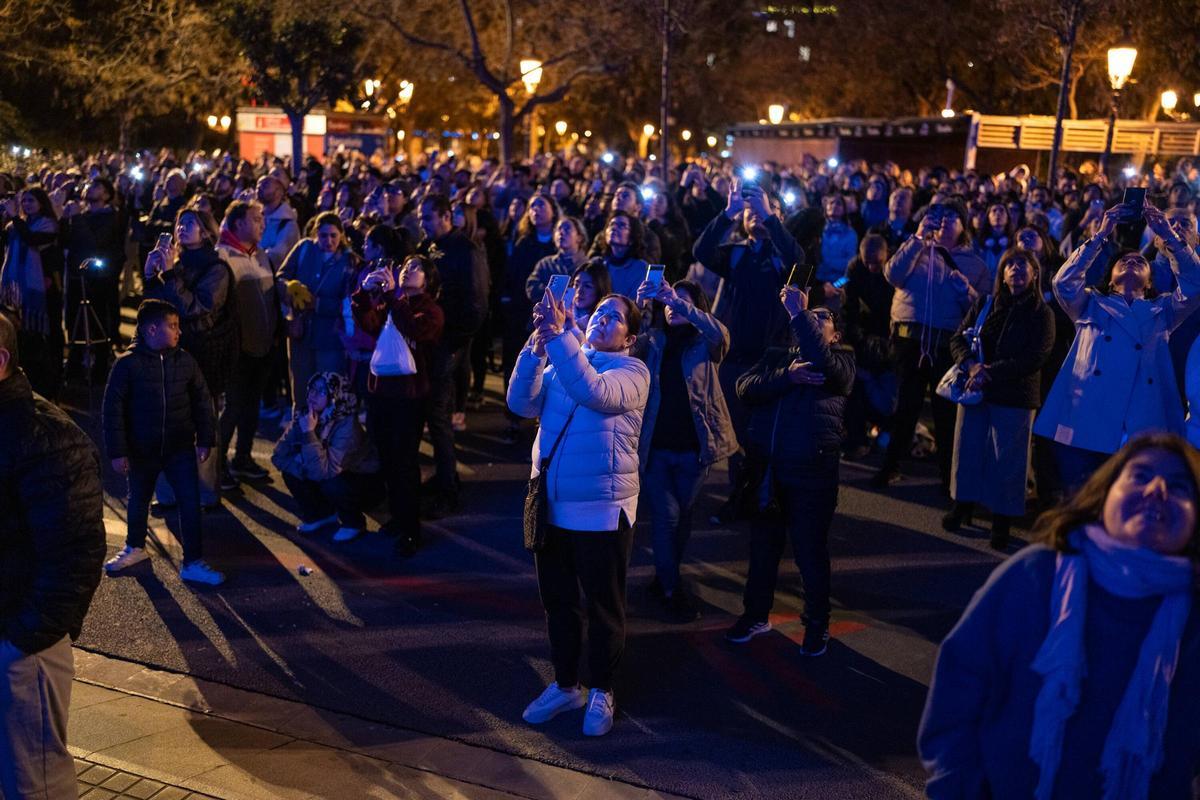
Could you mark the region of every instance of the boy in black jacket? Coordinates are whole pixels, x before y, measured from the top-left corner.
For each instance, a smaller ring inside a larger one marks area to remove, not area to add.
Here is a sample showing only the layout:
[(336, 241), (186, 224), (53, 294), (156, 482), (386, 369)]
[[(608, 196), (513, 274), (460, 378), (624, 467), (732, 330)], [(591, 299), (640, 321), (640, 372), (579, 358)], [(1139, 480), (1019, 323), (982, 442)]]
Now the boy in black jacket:
[(809, 311), (807, 294), (789, 285), (780, 292), (794, 344), (789, 348), (771, 348), (737, 383), (738, 396), (751, 412), (746, 441), (747, 457), (760, 460), (767, 468), (779, 514), (762, 515), (753, 523), (749, 572), (744, 593), (744, 614), (726, 634), (728, 641), (740, 643), (772, 629), (768, 619), (786, 536), (792, 543), (794, 556), (803, 580), (805, 637), (800, 652), (811, 657), (823, 654), (827, 646), (830, 611), (830, 563), (828, 533), (837, 503), (840, 453), (844, 432), (845, 405), (854, 383), (855, 365), (853, 349), (841, 346), (836, 314), (825, 307)]
[(113, 468), (128, 477), (127, 532), (126, 547), (104, 564), (110, 575), (149, 558), (144, 548), (149, 504), (158, 475), (163, 473), (177, 496), (180, 519), (179, 528), (184, 551), (181, 577), (186, 581), (215, 585), (222, 583), (225, 577), (203, 562), (198, 463), (207, 460), (215, 443), (215, 423), (209, 391), (196, 359), (179, 348), (180, 318), (173, 305), (159, 300), (145, 300), (137, 312), (137, 335), (131, 348), (114, 363), (105, 391), (103, 406), (104, 440)]

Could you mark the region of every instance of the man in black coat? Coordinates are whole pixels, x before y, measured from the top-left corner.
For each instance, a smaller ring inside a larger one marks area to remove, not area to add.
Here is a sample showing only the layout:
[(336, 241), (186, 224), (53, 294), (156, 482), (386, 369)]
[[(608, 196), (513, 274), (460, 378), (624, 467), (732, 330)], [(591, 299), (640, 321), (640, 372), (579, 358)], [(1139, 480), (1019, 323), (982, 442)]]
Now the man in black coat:
[(794, 342), (791, 348), (772, 348), (737, 383), (738, 394), (752, 413), (745, 440), (748, 460), (765, 466), (776, 507), (758, 516), (752, 526), (749, 572), (744, 593), (744, 614), (726, 634), (728, 641), (740, 643), (770, 630), (769, 616), (785, 540), (789, 538), (803, 582), (805, 636), (800, 653), (811, 657), (823, 654), (827, 646), (830, 612), (830, 563), (828, 533), (837, 503), (845, 405), (855, 380), (854, 350), (840, 345), (837, 315), (828, 309), (807, 310), (808, 296), (791, 285), (780, 292)]
[[(74, 327), (83, 291), (82, 283), (86, 281), (88, 298), (103, 327), (103, 333), (94, 330), (90, 332), (93, 339), (106, 338), (111, 342), (118, 342), (120, 321), (120, 290), (126, 257), (125, 244), (127, 225), (124, 215), (113, 206), (116, 192), (111, 182), (104, 178), (90, 180), (84, 190), (84, 209), (70, 202), (64, 215), (62, 235), (66, 253), (64, 280), (66, 295), (66, 329), (71, 338), (82, 337), (83, 331), (75, 331)], [(95, 363), (96, 376), (106, 375), (111, 359), (111, 346), (107, 343), (96, 346), (99, 354)], [(82, 354), (79, 348), (73, 347), (70, 356), (70, 371), (76, 371)], [(95, 259), (87, 269), (81, 270), (80, 266), (88, 259)]]
[(55, 406), (34, 393), (18, 362), (15, 327), (0, 314), (0, 439), (0, 717), (0, 797), (75, 797), (75, 769), (65, 741), (71, 686), (74, 673), (71, 640), (77, 636), (98, 583), (105, 547), (99, 453), (86, 434)]
[(417, 248), (419, 254), (428, 258), (438, 267), (441, 280), (441, 293), (438, 301), (444, 311), (445, 325), (442, 341), (438, 345), (431, 371), (432, 390), (428, 424), (436, 468), (433, 483), (436, 492), (430, 499), (430, 509), (439, 511), (456, 509), (458, 483), (452, 419), (455, 402), (455, 374), (469, 351), (472, 338), (479, 331), (487, 311), (490, 277), (484, 250), (453, 225), (449, 200), (444, 194), (429, 194), (419, 204), (418, 219), (424, 238)]

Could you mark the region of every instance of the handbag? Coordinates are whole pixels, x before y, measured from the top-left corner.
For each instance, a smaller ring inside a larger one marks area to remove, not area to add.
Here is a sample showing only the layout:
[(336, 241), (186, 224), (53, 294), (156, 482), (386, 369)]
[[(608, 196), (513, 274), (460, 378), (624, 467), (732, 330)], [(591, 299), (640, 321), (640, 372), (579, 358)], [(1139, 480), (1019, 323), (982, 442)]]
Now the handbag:
[(576, 404), (568, 416), (548, 455), (542, 460), (538, 474), (530, 479), (524, 507), (523, 522), (524, 545), (526, 550), (535, 554), (544, 548), (548, 525), (548, 500), (545, 482), (551, 462), (578, 407)]
[[(943, 376), (936, 387), (936, 394), (944, 399), (963, 405), (976, 405), (983, 401), (983, 392), (981, 388), (968, 389), (969, 372), (960, 365), (955, 363)], [(993, 296), (988, 296), (973, 326), (964, 331), (978, 360), (982, 361), (983, 357), (980, 335), (984, 322), (992, 306)]]
[(413, 354), (407, 341), (395, 326), (391, 315), (389, 313), (370, 359), (370, 370), (373, 375), (380, 377), (390, 377), (416, 374), (417, 368)]

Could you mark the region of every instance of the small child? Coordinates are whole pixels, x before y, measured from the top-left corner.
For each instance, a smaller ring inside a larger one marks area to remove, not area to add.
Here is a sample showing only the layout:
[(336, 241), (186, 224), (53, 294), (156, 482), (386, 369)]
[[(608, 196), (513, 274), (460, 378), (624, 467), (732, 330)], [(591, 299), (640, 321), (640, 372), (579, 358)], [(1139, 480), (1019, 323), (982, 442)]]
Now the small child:
[(132, 346), (116, 360), (106, 385), (103, 404), (104, 441), (114, 469), (128, 477), (127, 530), (126, 546), (105, 564), (105, 571), (111, 574), (148, 559), (145, 546), (150, 499), (160, 472), (169, 482), (178, 500), (179, 528), (184, 552), (181, 576), (182, 580), (218, 586), (225, 578), (202, 560), (202, 531), (198, 463), (206, 461), (215, 443), (215, 423), (209, 391), (196, 359), (179, 348), (180, 316), (171, 304), (152, 298), (141, 303), (137, 313), (137, 334)]

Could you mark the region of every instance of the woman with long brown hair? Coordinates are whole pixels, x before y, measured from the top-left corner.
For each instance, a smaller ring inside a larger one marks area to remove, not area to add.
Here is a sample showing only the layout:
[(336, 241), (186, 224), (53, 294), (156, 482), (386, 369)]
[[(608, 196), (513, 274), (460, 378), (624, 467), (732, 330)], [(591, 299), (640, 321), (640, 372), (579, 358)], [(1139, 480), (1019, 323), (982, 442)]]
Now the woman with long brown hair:
[(1177, 435), (1159, 433), (1139, 436), (1101, 465), (1067, 503), (1042, 515), (1034, 529), (1041, 542), (1022, 551), (993, 573), (941, 646), (919, 734), (919, 750), (930, 777), (926, 788), (930, 798), (1191, 798), (1200, 763), (1200, 615), (1193, 613), (1200, 559), (1200, 454)]

